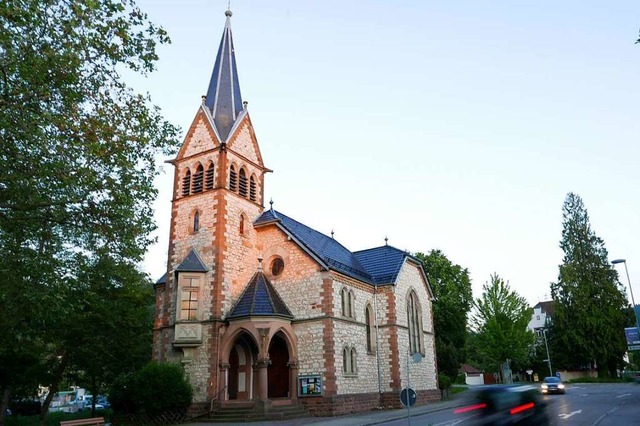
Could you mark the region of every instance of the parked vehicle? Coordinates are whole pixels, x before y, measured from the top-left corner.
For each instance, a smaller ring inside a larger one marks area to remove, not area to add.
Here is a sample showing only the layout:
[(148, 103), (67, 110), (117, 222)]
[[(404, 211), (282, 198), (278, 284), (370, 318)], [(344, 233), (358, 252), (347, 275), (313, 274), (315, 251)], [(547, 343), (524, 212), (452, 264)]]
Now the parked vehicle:
[[(83, 410), (86, 411), (91, 411), (93, 402), (93, 396), (91, 395), (85, 395), (84, 398), (84, 404), (83, 402), (84, 407)], [(99, 399), (96, 399), (95, 408), (97, 410), (103, 410), (106, 408), (102, 403), (101, 404)]]
[(541, 392), (545, 394), (549, 394), (556, 393), (565, 394), (565, 386), (558, 377), (545, 377), (541, 386)]
[(75, 413), (83, 410), (84, 406), (84, 398), (86, 391), (82, 388), (78, 388), (70, 391), (60, 391), (55, 394), (49, 406), (49, 412), (56, 412)]

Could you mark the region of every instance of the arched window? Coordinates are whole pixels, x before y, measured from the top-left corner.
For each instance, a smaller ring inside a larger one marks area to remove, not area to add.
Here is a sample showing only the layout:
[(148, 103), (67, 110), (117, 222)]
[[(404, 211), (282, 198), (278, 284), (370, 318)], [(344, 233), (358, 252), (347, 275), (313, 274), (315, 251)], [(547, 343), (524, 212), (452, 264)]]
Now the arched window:
[(212, 163), (211, 162), (206, 172), (205, 181), (205, 190), (209, 190), (213, 189), (214, 185), (214, 164)]
[(243, 197), (247, 197), (248, 193), (248, 185), (246, 173), (244, 169), (245, 168), (241, 168), (239, 172), (239, 194)]
[(353, 292), (354, 291), (349, 291), (349, 317), (350, 317), (355, 319), (356, 315), (355, 308), (354, 303), (355, 305), (355, 296)]
[(344, 347), (343, 350), (343, 372), (345, 376), (357, 376), (357, 353), (355, 347)]
[(200, 228), (200, 214), (197, 210), (194, 214), (193, 223), (193, 230), (194, 232), (198, 232)]
[(349, 300), (348, 302), (349, 297), (348, 290), (344, 287), (341, 291), (341, 312), (343, 316), (348, 316)]
[(232, 164), (230, 168), (229, 183), (229, 189), (234, 192), (238, 191), (237, 190), (237, 173), (235, 168)]
[(356, 375), (357, 373), (357, 353), (355, 347), (352, 347), (351, 350), (351, 374)]
[(374, 323), (374, 318), (373, 311), (370, 305), (367, 306), (365, 310), (366, 332), (366, 342), (367, 352), (372, 353), (374, 352), (376, 347), (376, 343)]
[(239, 220), (239, 231), (240, 235), (244, 235), (245, 219), (244, 214), (241, 214)]
[(350, 357), (349, 354), (348, 348), (344, 347), (346, 348), (343, 348), (343, 373), (348, 374), (348, 365)]
[(192, 186), (193, 184), (192, 192), (195, 193), (199, 193), (203, 191), (203, 182), (204, 172), (203, 165), (199, 164), (194, 175), (193, 174), (193, 179)]
[(252, 175), (250, 178), (249, 198), (250, 198), (251, 201), (256, 201), (256, 180), (254, 176)]
[(352, 291), (344, 287), (341, 292), (341, 301), (342, 315), (346, 317), (355, 318), (354, 301), (354, 295)]
[(411, 353), (423, 353), (422, 341), (421, 336), (422, 335), (421, 312), (419, 301), (416, 293), (412, 291), (409, 295), (407, 302), (407, 314), (409, 333), (409, 345)]
[(182, 195), (185, 196), (189, 195), (190, 193), (191, 179), (191, 175), (190, 170), (187, 169), (187, 170), (184, 177), (183, 176), (182, 189)]

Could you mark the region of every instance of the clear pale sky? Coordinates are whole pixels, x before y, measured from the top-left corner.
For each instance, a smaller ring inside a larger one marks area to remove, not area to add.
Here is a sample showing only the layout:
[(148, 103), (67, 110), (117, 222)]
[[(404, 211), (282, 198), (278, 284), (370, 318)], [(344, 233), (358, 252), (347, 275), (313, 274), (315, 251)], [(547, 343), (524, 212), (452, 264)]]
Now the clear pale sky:
[[(334, 229), (336, 239), (353, 251), (382, 245), (387, 235), (390, 245), (413, 252), (441, 249), (450, 260), (470, 270), (475, 297), (495, 271), (532, 304), (550, 297), (549, 283), (556, 280), (563, 254), (560, 248), (563, 200), (570, 190), (584, 198), (594, 232), (605, 241), (611, 259), (626, 257), (636, 300), (640, 300), (640, 45), (634, 45), (640, 26), (640, 0), (489, 1), (294, 1), (232, 0), (232, 27), (242, 95), (248, 106), (266, 166), (275, 171), (266, 177), (265, 198), (274, 200), (274, 208), (328, 235)], [(135, 89), (148, 92), (170, 121), (186, 130), (190, 125), (208, 85), (225, 20), (226, 0), (146, 0), (137, 2), (153, 21), (167, 28), (173, 43), (159, 49), (158, 71), (146, 78), (126, 77)], [(156, 208), (158, 243), (151, 248), (142, 268), (157, 280), (166, 270), (173, 168), (164, 164), (165, 173), (155, 182), (160, 192)], [(628, 288), (623, 265), (618, 265), (621, 281)]]

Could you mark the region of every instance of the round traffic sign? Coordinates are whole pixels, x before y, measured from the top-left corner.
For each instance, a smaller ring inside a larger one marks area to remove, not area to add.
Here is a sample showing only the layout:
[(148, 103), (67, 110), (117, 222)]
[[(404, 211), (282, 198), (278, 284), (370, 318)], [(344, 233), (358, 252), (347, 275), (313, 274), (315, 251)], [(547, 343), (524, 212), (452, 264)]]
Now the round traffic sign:
[(412, 406), (416, 403), (417, 399), (417, 395), (415, 391), (413, 389), (409, 388), (404, 388), (401, 392), (400, 397), (401, 401), (404, 406)]

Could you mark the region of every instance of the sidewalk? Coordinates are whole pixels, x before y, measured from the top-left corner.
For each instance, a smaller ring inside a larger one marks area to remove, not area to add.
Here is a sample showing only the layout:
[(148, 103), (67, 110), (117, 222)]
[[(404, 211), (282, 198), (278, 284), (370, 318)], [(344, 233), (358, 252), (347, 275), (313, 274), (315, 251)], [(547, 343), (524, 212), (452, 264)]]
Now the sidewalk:
[[(378, 410), (343, 416), (333, 417), (311, 417), (280, 421), (270, 421), (237, 423), (226, 423), (227, 426), (303, 426), (356, 426), (377, 425), (400, 419), (406, 418), (409, 410), (405, 409), (385, 410)], [(443, 401), (420, 406), (411, 407), (410, 411), (411, 417), (439, 411), (452, 409), (458, 406), (462, 403), (462, 399), (455, 395), (447, 401)], [(209, 426), (214, 425), (214, 423), (188, 423), (192, 426)]]

